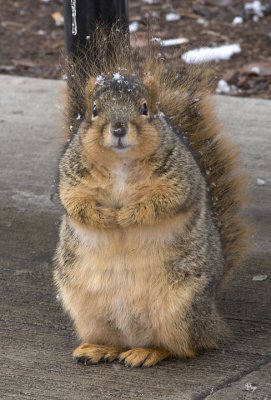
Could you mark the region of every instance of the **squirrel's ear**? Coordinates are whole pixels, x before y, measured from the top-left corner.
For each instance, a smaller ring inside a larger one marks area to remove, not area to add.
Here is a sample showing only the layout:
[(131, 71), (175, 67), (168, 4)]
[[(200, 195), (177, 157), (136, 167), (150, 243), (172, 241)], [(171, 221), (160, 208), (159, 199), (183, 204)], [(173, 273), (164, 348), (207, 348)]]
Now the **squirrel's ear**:
[(86, 87), (86, 96), (87, 110), (92, 109), (92, 97), (94, 90), (96, 82), (96, 81), (95, 77), (91, 77), (88, 81)]
[(144, 85), (147, 89), (150, 97), (150, 106), (152, 113), (155, 113), (156, 111), (156, 104), (158, 100), (158, 85), (153, 76), (148, 75), (148, 76), (145, 77), (143, 81)]

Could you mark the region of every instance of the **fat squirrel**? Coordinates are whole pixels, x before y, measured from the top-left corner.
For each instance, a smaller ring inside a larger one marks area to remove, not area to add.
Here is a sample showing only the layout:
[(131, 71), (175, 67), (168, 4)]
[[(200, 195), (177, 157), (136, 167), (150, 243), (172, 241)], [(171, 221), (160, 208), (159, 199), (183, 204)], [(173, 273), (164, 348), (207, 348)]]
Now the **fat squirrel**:
[(194, 357), (202, 349), (215, 349), (227, 329), (216, 308), (215, 301), (217, 289), (226, 275), (242, 262), (247, 252), (249, 231), (246, 221), (242, 214), (244, 180), (238, 169), (238, 151), (221, 133), (208, 98), (209, 78), (198, 68), (189, 66), (182, 74), (178, 65), (168, 73), (155, 45), (142, 59), (129, 48), (119, 33), (110, 32), (110, 57), (105, 58), (106, 46), (104, 38), (96, 38), (99, 51), (69, 62), (68, 71), (71, 80), (67, 93), (67, 123), (73, 130), (60, 162), (60, 199), (66, 211), (61, 224), (59, 241), (54, 260), (55, 264), (54, 279), (64, 307), (69, 313), (82, 344), (72, 353), (76, 360), (88, 364), (119, 359), (129, 367), (152, 366), (164, 359), (172, 357), (183, 358)]

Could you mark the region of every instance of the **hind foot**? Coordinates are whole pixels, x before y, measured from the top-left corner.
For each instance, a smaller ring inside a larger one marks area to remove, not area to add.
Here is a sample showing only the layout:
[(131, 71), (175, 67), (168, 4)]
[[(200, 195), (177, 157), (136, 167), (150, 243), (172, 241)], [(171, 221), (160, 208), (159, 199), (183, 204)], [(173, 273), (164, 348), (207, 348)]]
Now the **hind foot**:
[(132, 367), (150, 367), (167, 358), (171, 358), (172, 356), (168, 351), (160, 349), (144, 348), (135, 348), (121, 353), (118, 358), (122, 362), (127, 366)]
[(73, 356), (77, 363), (81, 363), (85, 365), (90, 364), (96, 364), (102, 361), (105, 362), (111, 362), (118, 358), (121, 353), (123, 349), (117, 347), (104, 345), (93, 344), (85, 343), (76, 348), (73, 353)]

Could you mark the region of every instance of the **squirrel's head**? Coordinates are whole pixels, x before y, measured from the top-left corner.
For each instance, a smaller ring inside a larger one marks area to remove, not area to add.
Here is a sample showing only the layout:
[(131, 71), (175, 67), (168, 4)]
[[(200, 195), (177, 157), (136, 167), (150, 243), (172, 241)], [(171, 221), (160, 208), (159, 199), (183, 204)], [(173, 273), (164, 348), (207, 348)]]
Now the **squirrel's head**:
[(158, 146), (159, 142), (159, 135), (153, 122), (153, 117), (156, 111), (157, 93), (157, 88), (154, 79), (148, 75), (142, 84), (134, 75), (123, 75), (119, 73), (114, 73), (113, 75), (101, 76), (89, 80), (86, 90), (87, 104), (87, 123), (89, 126), (86, 132), (85, 139), (85, 143), (89, 146), (91, 151), (110, 151), (121, 157), (123, 156), (134, 157), (145, 154)]

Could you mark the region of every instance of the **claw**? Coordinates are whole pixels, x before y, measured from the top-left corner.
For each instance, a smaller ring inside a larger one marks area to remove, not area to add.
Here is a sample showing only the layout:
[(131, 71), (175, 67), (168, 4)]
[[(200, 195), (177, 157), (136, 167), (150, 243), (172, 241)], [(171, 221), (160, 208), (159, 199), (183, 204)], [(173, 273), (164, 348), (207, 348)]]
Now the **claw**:
[(87, 365), (87, 361), (88, 361), (87, 357), (82, 356), (80, 357), (74, 357), (75, 360), (77, 364), (82, 364)]

